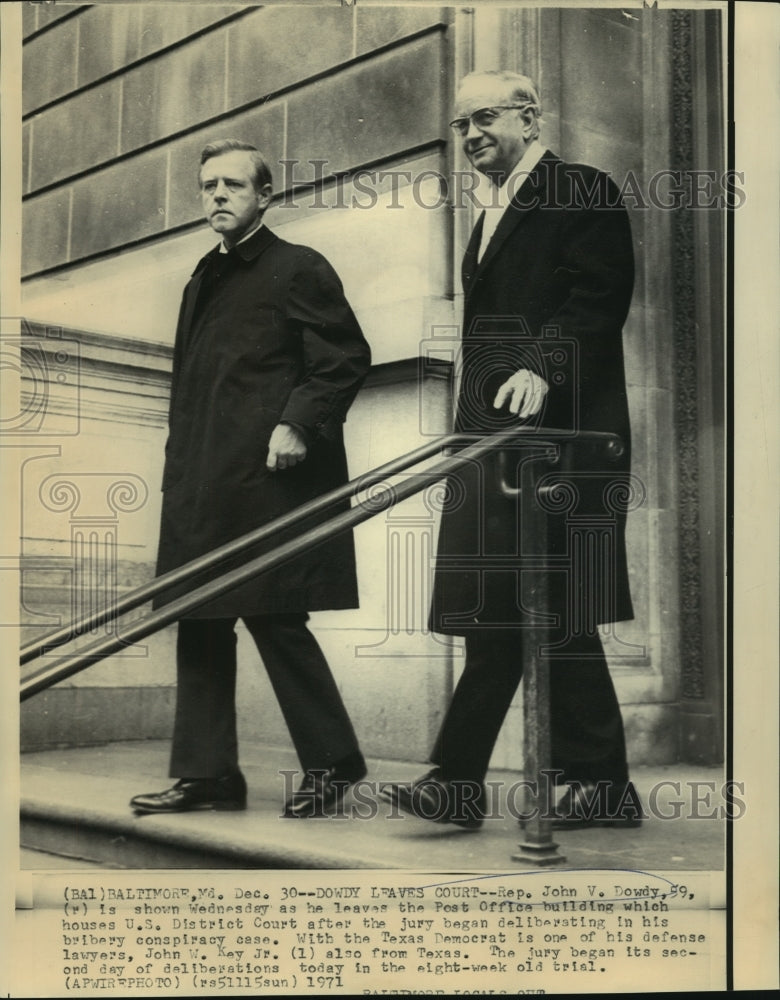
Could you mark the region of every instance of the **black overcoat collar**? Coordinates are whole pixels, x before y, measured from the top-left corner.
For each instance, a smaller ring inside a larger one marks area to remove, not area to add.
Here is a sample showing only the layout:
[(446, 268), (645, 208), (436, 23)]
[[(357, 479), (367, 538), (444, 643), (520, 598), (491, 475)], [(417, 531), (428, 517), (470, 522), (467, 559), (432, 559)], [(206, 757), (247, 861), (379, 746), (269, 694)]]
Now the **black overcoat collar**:
[(477, 251), (480, 244), (476, 239), (478, 229), (481, 237), (481, 226), (477, 224), (464, 256), (462, 274), (464, 291), (467, 297), (473, 289), (476, 282), (495, 257), (511, 232), (525, 220), (531, 212), (539, 208), (552, 171), (563, 161), (548, 150), (542, 156), (509, 204), (491, 238), (481, 260), (477, 262)]
[[(247, 262), (256, 258), (277, 239), (273, 232), (263, 223), (249, 238), (235, 246), (231, 251)], [(202, 272), (206, 265), (220, 254), (221, 244), (217, 244), (198, 262), (192, 274), (193, 278)]]
[[(190, 281), (186, 289), (181, 324), (183, 330), (189, 330), (191, 325), (205, 269), (214, 260), (219, 256), (221, 244), (217, 244), (214, 248), (201, 258), (192, 273)], [(237, 255), (240, 260), (248, 263), (260, 256), (265, 250), (279, 239), (266, 225), (261, 225), (255, 233), (248, 239), (236, 245), (231, 252)]]

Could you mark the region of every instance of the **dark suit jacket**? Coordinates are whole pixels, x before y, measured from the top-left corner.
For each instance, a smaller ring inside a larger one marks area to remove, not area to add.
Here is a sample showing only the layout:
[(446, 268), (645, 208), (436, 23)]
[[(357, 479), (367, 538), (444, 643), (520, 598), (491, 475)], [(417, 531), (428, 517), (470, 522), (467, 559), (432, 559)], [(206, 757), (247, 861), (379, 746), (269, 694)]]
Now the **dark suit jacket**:
[[(634, 272), (629, 218), (609, 177), (589, 166), (565, 163), (548, 152), (544, 155), (503, 216), (479, 264), (474, 236), (462, 262), (464, 291), (463, 364), (456, 429), (480, 434), (518, 423), (515, 416), (491, 407), (498, 387), (521, 367), (538, 372), (550, 386), (542, 411), (527, 424), (556, 428), (571, 440), (578, 429), (619, 433), (627, 449), (619, 463), (608, 462), (588, 448), (578, 448), (568, 479), (578, 498), (566, 514), (548, 517), (549, 532), (551, 608), (564, 626), (584, 600), (592, 601), (588, 613), (600, 622), (632, 618), (624, 539), (625, 510), (614, 499), (625, 486), (630, 462), (630, 435), (621, 331), (631, 300)], [(434, 631), (462, 633), (468, 628), (488, 623), (510, 625), (530, 622), (535, 600), (525, 590), (519, 525), (520, 510), (497, 493), (495, 459), (472, 465), (450, 483), (451, 503), (442, 518), (431, 621)], [(591, 577), (572, 560), (571, 524), (609, 514), (613, 534), (607, 552)], [(523, 457), (520, 451), (508, 454), (509, 477), (514, 477)], [(515, 556), (500, 569), (486, 569), (489, 556)]]
[[(245, 533), (348, 480), (341, 425), (370, 365), (370, 351), (334, 270), (317, 251), (288, 243), (263, 227), (225, 257), (216, 248), (200, 261), (184, 291), (176, 337), (163, 490), (164, 494), (157, 570), (160, 574)], [(317, 547), (294, 561), (226, 594), (192, 613), (193, 617), (236, 616), (358, 606), (353, 543), (349, 532)], [(278, 423), (287, 421), (303, 430), (310, 444), (306, 460), (293, 468), (271, 472), (266, 467), (269, 437)]]

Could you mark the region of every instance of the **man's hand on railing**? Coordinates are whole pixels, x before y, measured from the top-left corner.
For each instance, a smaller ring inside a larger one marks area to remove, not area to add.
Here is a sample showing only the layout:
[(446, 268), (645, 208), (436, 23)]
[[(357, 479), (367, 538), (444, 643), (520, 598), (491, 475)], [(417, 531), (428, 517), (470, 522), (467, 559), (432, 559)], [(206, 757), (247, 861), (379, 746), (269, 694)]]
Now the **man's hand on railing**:
[[(206, 570), (246, 553), (256, 545), (337, 504), (449, 448), (470, 440), (460, 452), (443, 458), (436, 465), (400, 483), (389, 496), (391, 506), (419, 492), (479, 458), (525, 438), (535, 450), (547, 437), (552, 445), (560, 438), (560, 430), (535, 427), (531, 436), (522, 427), (502, 430), (483, 437), (454, 433), (437, 438), (293, 510), (119, 597), (116, 601), (23, 647), (20, 659), (22, 665), (94, 629), (175, 586), (186, 584), (191, 588), (160, 608), (126, 625), (118, 632), (105, 635), (74, 653), (51, 661), (22, 678), (20, 699), (25, 700), (177, 620), (221, 594), (293, 558), (309, 548), (388, 509), (386, 504), (359, 503), (296, 537), (204, 584), (195, 579)], [(576, 439), (603, 443), (607, 455), (615, 460), (625, 449), (618, 435), (607, 432), (579, 431)]]
[(535, 415), (539, 412), (548, 389), (548, 385), (544, 379), (527, 369), (521, 369), (508, 379), (498, 390), (493, 404), (494, 408), (499, 409), (509, 402), (509, 411), (520, 418), (524, 418)]
[(302, 434), (295, 428), (288, 424), (281, 423), (275, 427), (270, 438), (267, 462), (267, 468), (274, 471), (290, 468), (305, 460), (307, 453), (307, 445)]

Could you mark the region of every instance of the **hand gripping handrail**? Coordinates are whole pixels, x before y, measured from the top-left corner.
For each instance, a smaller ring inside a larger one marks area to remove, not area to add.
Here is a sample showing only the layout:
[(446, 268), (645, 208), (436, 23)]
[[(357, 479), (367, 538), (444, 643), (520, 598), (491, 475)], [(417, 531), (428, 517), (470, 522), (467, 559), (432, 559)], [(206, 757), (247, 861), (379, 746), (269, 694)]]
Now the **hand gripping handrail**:
[[(302, 552), (377, 515), (486, 453), (523, 441), (557, 460), (560, 454), (557, 445), (588, 441), (602, 447), (608, 458), (616, 459), (625, 451), (619, 436), (605, 432), (582, 432), (572, 435), (545, 428), (512, 428), (473, 440), (475, 436), (452, 433), (384, 465), (230, 543), (163, 576), (123, 597), (112, 607), (88, 617), (24, 649), (27, 661), (124, 611), (136, 607), (154, 595), (193, 578), (264, 539), (369, 488), (446, 448), (470, 442), (460, 451), (398, 485), (386, 484), (385, 489), (295, 538), (193, 590), (128, 626), (122, 634), (103, 638), (28, 675), (21, 683), (22, 701), (160, 629), (217, 596), (297, 556)], [(543, 652), (549, 629), (544, 623), (524, 636), (524, 772), (536, 778), (537, 793), (527, 800), (536, 807), (525, 823), (523, 838), (513, 859), (537, 866), (557, 865), (566, 862), (553, 841), (550, 816), (551, 793), (547, 776), (550, 762), (549, 665)], [(499, 490), (510, 499), (536, 488), (532, 471), (526, 464), (520, 488), (506, 483), (507, 462), (499, 463)], [(522, 518), (524, 543), (532, 536), (543, 553), (546, 549), (546, 519), (543, 514)], [(547, 604), (546, 567), (531, 564), (529, 576), (540, 607)]]
[[(366, 500), (270, 551), (198, 587), (128, 626), (121, 634), (102, 638), (27, 675), (21, 682), (20, 697), (22, 701), (164, 627), (217, 596), (295, 557), (304, 551), (377, 515), (486, 453), (522, 439), (528, 439), (536, 445), (551, 445), (563, 440), (562, 432), (543, 428), (510, 428), (473, 440), (474, 435), (454, 434), (444, 436), (380, 467), (262, 527), (133, 591), (111, 607), (88, 617), (25, 648), (25, 662), (82, 633), (75, 628), (95, 627), (118, 614), (140, 605), (156, 594), (188, 580), (263, 539), (370, 487), (447, 447), (472, 441), (454, 455), (415, 475), (413, 479), (395, 486), (388, 484), (385, 491)], [(616, 456), (623, 450), (617, 435), (597, 432), (580, 432), (576, 437), (602, 440), (607, 451)]]

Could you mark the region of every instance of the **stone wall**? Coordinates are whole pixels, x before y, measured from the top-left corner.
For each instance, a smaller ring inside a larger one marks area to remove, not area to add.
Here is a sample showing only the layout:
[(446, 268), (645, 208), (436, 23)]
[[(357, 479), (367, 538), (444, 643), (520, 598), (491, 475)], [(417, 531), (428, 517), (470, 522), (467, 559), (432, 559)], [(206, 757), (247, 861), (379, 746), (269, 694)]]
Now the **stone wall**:
[[(608, 169), (619, 184), (632, 174), (643, 191), (653, 173), (673, 163), (672, 108), (690, 116), (698, 94), (673, 71), (693, 51), (719, 71), (709, 18), (683, 52), (668, 12), (652, 9), (514, 8), (492, 5), (448, 9), (430, 5), (215, 6), (196, 4), (25, 7), (23, 159), (23, 304), (38, 339), (58, 330), (78, 343), (77, 389), (62, 385), (49, 397), (49, 418), (79, 414), (78, 433), (36, 437), (37, 459), (24, 466), (23, 578), (28, 625), (47, 613), (65, 618), (72, 600), (72, 512), (46, 510), (38, 491), (49, 476), (110, 472), (142, 480), (149, 499), (117, 526), (123, 585), (152, 575), (169, 359), (181, 288), (215, 236), (202, 224), (196, 178), (199, 150), (209, 140), (230, 135), (254, 140), (273, 164), (275, 195), (266, 222), (286, 239), (315, 246), (333, 262), (373, 348), (375, 369), (346, 424), (350, 466), (355, 475), (450, 429), (450, 384), (440, 377), (419, 378), (418, 357), (453, 357), (460, 331), (459, 265), (475, 216), (467, 204), (453, 207), (452, 171), (466, 167), (446, 128), (456, 79), (469, 69), (507, 66), (538, 77), (544, 102), (543, 141), (566, 158)], [(605, 635), (634, 762), (675, 761), (685, 741), (680, 726), (681, 650), (703, 639), (680, 633), (680, 584), (692, 553), (681, 544), (679, 463), (680, 311), (673, 278), (678, 247), (672, 217), (629, 197), (637, 265), (637, 287), (624, 338), (637, 475), (646, 499), (630, 517), (627, 537), (637, 617)], [(458, 645), (443, 645), (425, 632), (423, 610), (429, 548), (436, 536), (435, 502), (427, 496), (358, 528), (361, 611), (317, 616), (314, 622), (368, 751), (391, 757), (424, 758), (461, 660)], [(30, 743), (60, 742), (63, 727), (48, 722), (59, 690), (78, 724), (70, 729), (73, 742), (107, 738), (114, 718), (116, 733), (149, 736), (167, 735), (173, 678), (170, 629), (127, 671), (119, 656), (25, 706)], [(284, 727), (262, 672), (244, 669), (240, 701), (241, 734), (287, 742)], [(713, 759), (717, 717), (717, 661), (703, 700), (687, 706)], [(520, 767), (520, 705), (517, 701), (496, 747), (495, 765)], [(706, 306), (716, 313), (721, 292), (714, 278)], [(256, 656), (242, 634), (240, 647), (247, 669)], [(718, 414), (707, 411), (700, 433), (711, 435)], [(705, 251), (695, 265), (699, 274), (712, 271)], [(398, 574), (405, 574), (405, 600), (398, 606)], [(160, 693), (150, 714), (150, 691)]]

